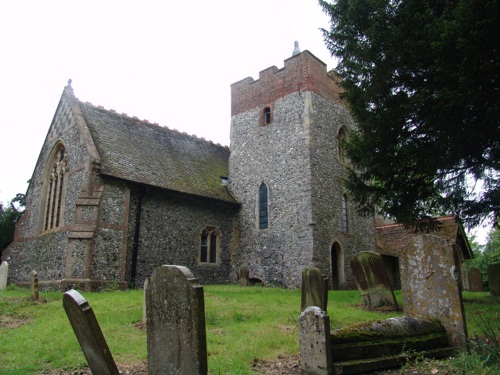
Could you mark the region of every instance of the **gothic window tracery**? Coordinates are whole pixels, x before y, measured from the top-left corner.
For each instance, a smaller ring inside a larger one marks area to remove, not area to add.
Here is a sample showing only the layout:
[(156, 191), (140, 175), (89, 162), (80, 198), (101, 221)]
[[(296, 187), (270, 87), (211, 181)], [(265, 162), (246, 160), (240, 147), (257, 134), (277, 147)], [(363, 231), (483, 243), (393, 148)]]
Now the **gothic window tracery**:
[(46, 202), (44, 215), (43, 230), (45, 231), (61, 226), (61, 219), (63, 202), (62, 202), (65, 184), (65, 179), (67, 163), (67, 155), (64, 146), (59, 144), (51, 162), (48, 176), (45, 182), (48, 186), (46, 191), (45, 202)]

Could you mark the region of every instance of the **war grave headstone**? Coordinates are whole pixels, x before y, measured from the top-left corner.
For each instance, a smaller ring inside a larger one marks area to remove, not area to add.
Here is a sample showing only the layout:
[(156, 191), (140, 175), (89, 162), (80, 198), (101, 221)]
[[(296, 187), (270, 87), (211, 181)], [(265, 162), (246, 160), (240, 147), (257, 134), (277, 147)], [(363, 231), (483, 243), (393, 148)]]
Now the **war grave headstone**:
[(487, 270), (489, 289), (490, 287), (490, 292), (492, 296), (500, 296), (500, 263), (490, 265)]
[(453, 251), (460, 251), (442, 238), (427, 233), (419, 236), (415, 236), (403, 250), (401, 258), (401, 272), (404, 314), (409, 316), (440, 321), (447, 332), (450, 343), (457, 348), (466, 349), (466, 339), (467, 335), (464, 311), (459, 281), (458, 267), (455, 263)]
[(39, 281), (37, 272), (34, 269), (31, 273), (31, 286), (32, 298), (37, 301), (39, 300)]
[(318, 268), (304, 268), (302, 271), (301, 296), (301, 311), (303, 311), (310, 306), (316, 306), (327, 312), (328, 294), (328, 279), (323, 276)]
[(398, 306), (382, 256), (379, 253), (366, 251), (357, 253), (351, 260), (351, 266), (357, 288), (363, 299), (366, 308), (375, 308), (386, 306), (397, 310)]
[(105, 339), (95, 316), (93, 310), (83, 296), (75, 290), (71, 290), (63, 294), (63, 305), (69, 320), (84, 354), (88, 364), (93, 374), (106, 375), (118, 375), (119, 373)]
[(5, 261), (3, 261), (0, 265), (0, 291), (5, 290), (7, 286), (8, 274), (8, 263)]
[(300, 354), (300, 365), (303, 374), (320, 375), (329, 375), (333, 373), (329, 318), (325, 311), (316, 306), (308, 306), (301, 314), (299, 318)]
[(468, 273), (468, 277), (469, 291), (474, 292), (483, 292), (484, 290), (483, 282), (483, 278), (481, 273), (479, 269), (476, 267), (474, 267), (470, 269)]
[(184, 375), (207, 374), (208, 369), (207, 362), (206, 335), (203, 288), (188, 268), (181, 266), (165, 265), (155, 269), (150, 278), (146, 293), (148, 368), (149, 374), (173, 374)]

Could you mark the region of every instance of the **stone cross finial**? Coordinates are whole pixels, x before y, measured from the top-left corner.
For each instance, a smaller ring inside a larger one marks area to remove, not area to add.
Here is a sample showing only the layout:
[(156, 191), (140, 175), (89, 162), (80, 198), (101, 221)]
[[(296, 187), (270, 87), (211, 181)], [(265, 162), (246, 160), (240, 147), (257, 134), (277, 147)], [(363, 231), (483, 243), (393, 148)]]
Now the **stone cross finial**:
[(71, 88), (72, 80), (73, 79), (68, 79), (67, 84), (67, 86)]
[(294, 43), (294, 49), (292, 55), (293, 56), (294, 56), (300, 53), (301, 52), (299, 47), (299, 43), (300, 42), (296, 41)]

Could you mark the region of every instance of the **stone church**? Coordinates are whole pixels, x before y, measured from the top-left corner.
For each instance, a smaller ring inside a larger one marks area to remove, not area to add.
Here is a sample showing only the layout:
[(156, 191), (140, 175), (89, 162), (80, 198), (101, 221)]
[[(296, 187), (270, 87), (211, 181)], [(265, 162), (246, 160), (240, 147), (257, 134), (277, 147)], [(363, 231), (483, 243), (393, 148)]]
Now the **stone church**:
[[(41, 284), (66, 289), (73, 287), (88, 290), (100, 289), (111, 286), (140, 287), (155, 268), (163, 264), (186, 265), (204, 284), (236, 282), (242, 269), (248, 270), (250, 279), (269, 285), (298, 287), (303, 267), (319, 267), (329, 278), (333, 289), (355, 288), (349, 261), (356, 252), (369, 250), (382, 253), (393, 278), (394, 286), (398, 286), (398, 253), (413, 234), (399, 225), (383, 225), (371, 217), (358, 217), (342, 184), (348, 162), (342, 145), (356, 126), (339, 95), (340, 90), (334, 76), (328, 73), (325, 64), (308, 51), (296, 53), (285, 61), (283, 68), (270, 67), (260, 72), (258, 80), (246, 78), (231, 85), (231, 131), (229, 148), (78, 100), (75, 96), (70, 81), (64, 89), (41, 151), (28, 188), (25, 214), (17, 225), (14, 242), (4, 251), (3, 259), (9, 262), (10, 282), (23, 285), (29, 282), (31, 270), (36, 270)], [(471, 253), (462, 226), (453, 220), (443, 219), (444, 236), (457, 247), (457, 262), (461, 269)]]

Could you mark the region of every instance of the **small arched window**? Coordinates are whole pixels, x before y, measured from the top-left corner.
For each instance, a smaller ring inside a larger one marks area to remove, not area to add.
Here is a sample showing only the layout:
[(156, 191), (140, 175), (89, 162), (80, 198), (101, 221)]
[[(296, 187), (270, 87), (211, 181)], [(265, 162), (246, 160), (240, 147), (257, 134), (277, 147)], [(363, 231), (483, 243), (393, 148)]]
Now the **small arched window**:
[(344, 233), (348, 233), (350, 229), (349, 226), (349, 217), (348, 202), (347, 195), (343, 193), (342, 198), (342, 230)]
[(264, 125), (267, 125), (271, 123), (272, 122), (271, 109), (270, 107), (265, 107), (263, 111)]
[(221, 238), (219, 231), (214, 227), (205, 227), (201, 233), (200, 240), (200, 244), (199, 263), (204, 264), (219, 264), (220, 252), (220, 246)]
[(259, 188), (258, 201), (258, 210), (259, 216), (258, 214), (259, 222), (259, 229), (264, 229), (268, 228), (268, 189), (266, 184), (262, 183)]
[(345, 146), (347, 139), (347, 132), (345, 128), (346, 127), (341, 127), (338, 134), (338, 156), (340, 161), (342, 162), (346, 162), (347, 160), (346, 155)]
[(63, 144), (57, 145), (48, 165), (48, 171), (44, 183), (46, 184), (45, 197), (45, 204), (43, 226), (43, 230), (46, 231), (60, 226), (63, 206), (63, 198), (64, 192), (67, 161), (67, 155)]

